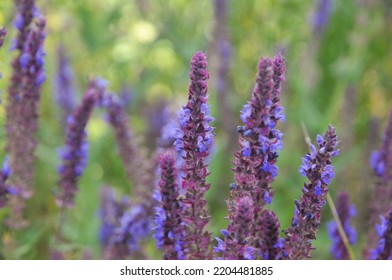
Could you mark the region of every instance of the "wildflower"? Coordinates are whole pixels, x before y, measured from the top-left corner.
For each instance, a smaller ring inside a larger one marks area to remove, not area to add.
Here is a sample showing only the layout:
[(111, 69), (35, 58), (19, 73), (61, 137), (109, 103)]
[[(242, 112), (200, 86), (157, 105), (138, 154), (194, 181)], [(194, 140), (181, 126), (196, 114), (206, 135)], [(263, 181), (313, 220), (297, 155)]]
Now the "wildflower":
[(68, 120), (66, 135), (66, 140), (64, 148), (61, 150), (60, 155), (62, 162), (59, 168), (60, 179), (59, 183), (61, 191), (57, 198), (57, 204), (62, 207), (73, 207), (75, 197), (77, 190), (77, 182), (83, 171), (87, 161), (87, 151), (88, 145), (86, 139), (87, 134), (85, 130), (88, 121), (98, 99), (100, 92), (105, 90), (105, 88), (101, 87), (97, 81), (91, 81), (80, 105), (75, 110)]
[(210, 242), (210, 233), (204, 230), (205, 225), (208, 223), (209, 219), (204, 196), (210, 185), (206, 183), (206, 178), (208, 174), (206, 159), (209, 154), (213, 136), (213, 129), (209, 124), (213, 119), (209, 114), (207, 87), (208, 74), (206, 56), (202, 52), (198, 52), (192, 56), (191, 67), (189, 74), (191, 82), (189, 86), (188, 101), (184, 106), (180, 118), (180, 127), (175, 144), (177, 151), (181, 152), (183, 160), (182, 169), (183, 174), (182, 181), (182, 187), (185, 193), (182, 201), (184, 208), (182, 214), (183, 218), (185, 235), (186, 258), (193, 259), (210, 259), (212, 256), (209, 248)]
[(158, 248), (163, 248), (164, 252), (164, 259), (184, 259), (183, 246), (183, 237), (181, 211), (182, 211), (180, 203), (178, 199), (179, 194), (177, 180), (178, 176), (175, 166), (176, 162), (174, 154), (169, 151), (162, 154), (160, 158), (160, 163), (161, 177), (156, 192), (156, 198), (158, 202), (156, 209), (156, 216), (155, 220), (156, 228), (156, 233), (154, 236), (157, 242)]
[(309, 183), (305, 183), (302, 191), (302, 195), (300, 199), (295, 201), (295, 208), (291, 226), (285, 232), (284, 251), (288, 259), (299, 259), (310, 258), (312, 248), (312, 240), (316, 239), (316, 233), (320, 224), (321, 209), (325, 204), (325, 198), (328, 192), (328, 186), (330, 179), (334, 177), (334, 173), (331, 164), (332, 157), (336, 156), (338, 151), (336, 148), (338, 143), (336, 135), (336, 129), (330, 125), (324, 135), (317, 137), (317, 148), (311, 144), (311, 152), (306, 154), (303, 160), (299, 171), (304, 176), (308, 177)]
[[(239, 151), (235, 153), (235, 158), (233, 171), (236, 184), (236, 188), (231, 190), (228, 202), (229, 214), (227, 219), (232, 220), (235, 212), (235, 202), (238, 197), (248, 194), (252, 196), (255, 212), (255, 218), (265, 205), (271, 203), (274, 192), (271, 187), (271, 183), (278, 174), (279, 169), (276, 165), (279, 150), (282, 148), (282, 138), (283, 134), (276, 128), (277, 122), (284, 119), (283, 109), (280, 104), (280, 98), (281, 84), (284, 79), (284, 74), (285, 68), (283, 59), (279, 54), (272, 58), (261, 58), (259, 62), (256, 83), (254, 87), (250, 101), (243, 106), (240, 116), (244, 124), (237, 129), (239, 133)], [(256, 248), (259, 244), (252, 244)], [(258, 234), (254, 231), (252, 235)]]
[(7, 29), (3, 27), (1, 27), (0, 30), (0, 46), (1, 48), (4, 42), (4, 38), (6, 37), (7, 33)]
[[(351, 218), (356, 215), (356, 211), (354, 205), (350, 205), (350, 198), (347, 192), (340, 192), (337, 197), (337, 212), (342, 225), (351, 246), (356, 242), (356, 233), (355, 229), (351, 226)], [(335, 259), (349, 259), (349, 253), (340, 235), (335, 221), (328, 222), (328, 229), (329, 235), (332, 240), (331, 252)]]
[(371, 259), (384, 260), (392, 260), (392, 211), (390, 211), (384, 216), (380, 216), (381, 221), (380, 224), (376, 225), (376, 229), (378, 237), (378, 243), (376, 249), (373, 250), (372, 253)]

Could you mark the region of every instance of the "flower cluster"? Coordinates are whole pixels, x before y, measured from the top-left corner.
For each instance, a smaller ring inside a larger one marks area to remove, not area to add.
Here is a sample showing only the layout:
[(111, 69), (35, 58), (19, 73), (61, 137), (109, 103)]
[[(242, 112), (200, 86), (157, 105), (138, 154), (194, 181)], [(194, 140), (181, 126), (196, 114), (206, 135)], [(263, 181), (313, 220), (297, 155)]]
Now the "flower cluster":
[[(357, 238), (355, 229), (351, 224), (351, 220), (356, 214), (356, 209), (354, 205), (350, 205), (350, 198), (348, 192), (340, 192), (337, 197), (336, 203), (337, 205), (337, 212), (345, 233), (351, 246), (355, 243)], [(349, 259), (349, 253), (339, 232), (338, 227), (335, 220), (328, 223), (328, 229), (329, 235), (332, 240), (331, 252), (335, 259)]]
[(213, 128), (208, 124), (214, 119), (210, 116), (209, 107), (207, 104), (208, 99), (207, 90), (207, 80), (209, 76), (207, 69), (206, 55), (202, 52), (198, 52), (192, 57), (191, 64), (191, 68), (189, 74), (191, 81), (189, 86), (188, 101), (183, 107), (180, 117), (180, 127), (175, 144), (177, 150), (181, 152), (183, 160), (182, 169), (183, 173), (182, 186), (185, 192), (182, 202), (184, 206), (184, 210), (182, 214), (185, 225), (185, 242), (187, 257), (191, 259), (211, 259), (211, 253), (209, 249), (210, 239), (210, 234), (203, 229), (209, 220), (204, 194), (211, 186), (205, 181), (208, 174), (206, 159), (208, 157), (213, 138)]
[(1, 28), (0, 29), (0, 46), (1, 48), (4, 42), (4, 38), (6, 37), (7, 33), (7, 29), (3, 27)]
[(164, 259), (184, 259), (183, 244), (183, 234), (181, 212), (181, 205), (178, 199), (179, 193), (177, 181), (176, 160), (174, 154), (169, 151), (162, 154), (160, 160), (160, 170), (161, 176), (155, 195), (159, 205), (156, 208), (156, 217), (155, 221), (156, 225), (156, 232), (154, 236), (157, 242), (158, 248), (164, 248)]
[(302, 195), (300, 199), (295, 201), (294, 217), (292, 218), (291, 227), (285, 230), (284, 253), (287, 258), (292, 259), (303, 259), (310, 258), (312, 248), (312, 240), (316, 239), (316, 233), (320, 225), (321, 209), (326, 203), (325, 199), (328, 192), (328, 186), (331, 180), (334, 176), (334, 170), (331, 164), (332, 157), (336, 156), (339, 152), (336, 148), (338, 143), (335, 128), (330, 125), (323, 136), (317, 135), (317, 148), (311, 144), (310, 146), (311, 152), (307, 154), (302, 160), (302, 164), (299, 171), (302, 175), (307, 177), (310, 182), (304, 184), (302, 191)]

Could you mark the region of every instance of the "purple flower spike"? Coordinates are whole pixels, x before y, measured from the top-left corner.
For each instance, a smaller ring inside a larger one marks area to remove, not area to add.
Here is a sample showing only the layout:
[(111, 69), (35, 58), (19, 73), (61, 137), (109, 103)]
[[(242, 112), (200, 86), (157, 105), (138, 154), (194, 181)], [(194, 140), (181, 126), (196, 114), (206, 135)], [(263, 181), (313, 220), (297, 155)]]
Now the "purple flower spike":
[(75, 110), (69, 118), (66, 133), (66, 140), (65, 145), (60, 154), (62, 162), (59, 168), (60, 178), (59, 184), (61, 191), (57, 199), (57, 204), (61, 207), (73, 207), (76, 193), (78, 189), (77, 185), (78, 179), (81, 175), (87, 160), (86, 126), (92, 112), (101, 92), (105, 88), (99, 88), (96, 81), (91, 81), (80, 105)]
[(187, 259), (212, 259), (212, 253), (209, 247), (211, 242), (210, 237), (210, 233), (204, 230), (205, 225), (209, 222), (209, 217), (204, 196), (210, 185), (206, 183), (206, 178), (208, 174), (207, 165), (207, 158), (210, 152), (213, 136), (213, 129), (209, 124), (213, 119), (209, 114), (207, 88), (207, 80), (209, 76), (207, 69), (207, 64), (206, 55), (201, 51), (192, 56), (191, 67), (189, 74), (191, 82), (189, 86), (188, 101), (183, 107), (182, 113), (180, 115), (180, 124), (181, 128), (178, 132), (176, 143), (176, 149), (181, 152), (183, 160), (182, 169), (183, 174), (182, 187), (185, 192), (182, 202), (184, 206), (183, 217), (185, 236), (186, 239), (184, 243)]
[(328, 185), (333, 175), (333, 170), (331, 164), (333, 155), (338, 143), (335, 128), (330, 125), (323, 137), (324, 141), (316, 147), (311, 146), (311, 152), (304, 157), (300, 172), (308, 178), (309, 182), (304, 184), (301, 199), (295, 202), (294, 216), (292, 220), (292, 225), (285, 231), (284, 252), (287, 259), (305, 259), (311, 257), (312, 244), (312, 240), (316, 239), (316, 233), (320, 224), (321, 209), (326, 204), (325, 199), (328, 192)]
[(179, 194), (177, 180), (177, 172), (175, 167), (176, 163), (175, 155), (169, 151), (162, 154), (160, 158), (160, 163), (161, 177), (157, 189), (158, 206), (156, 208), (156, 233), (154, 236), (157, 242), (159, 248), (163, 248), (164, 252), (163, 259), (172, 259), (170, 260), (184, 259), (183, 246), (183, 236), (181, 212), (182, 210), (178, 198)]
[[(351, 224), (351, 220), (355, 213), (355, 209), (354, 205), (350, 205), (350, 198), (348, 193), (344, 192), (340, 192), (337, 197), (336, 203), (337, 205), (337, 212), (340, 220), (343, 226), (343, 228), (347, 236), (348, 240), (351, 245), (355, 244), (356, 240), (356, 232)], [(332, 240), (331, 252), (335, 259), (340, 260), (350, 259), (350, 256), (340, 235), (335, 221), (328, 222), (328, 229), (329, 235)]]
[(376, 229), (378, 237), (378, 243), (376, 249), (373, 250), (372, 253), (371, 259), (378, 260), (392, 260), (392, 211), (390, 211), (384, 216), (380, 216), (381, 220), (380, 224), (376, 225)]
[(253, 255), (254, 251), (252, 247), (251, 249), (248, 244), (251, 232), (251, 227), (253, 223), (253, 214), (254, 210), (252, 198), (248, 196), (243, 196), (245, 197), (238, 198), (236, 202), (236, 211), (234, 215), (233, 219), (229, 225), (227, 231), (223, 232), (224, 236), (224, 240), (217, 238), (218, 244), (215, 248), (215, 252), (223, 253), (221, 259), (231, 260), (248, 259), (253, 259)]
[(270, 210), (264, 209), (257, 217), (254, 224), (255, 230), (256, 235), (254, 240), (255, 248), (258, 252), (258, 254), (262, 259), (267, 260), (273, 260), (281, 258), (281, 249), (283, 244), (282, 240), (279, 236), (280, 223), (275, 213)]
[(245, 124), (238, 127), (239, 137), (239, 150), (235, 154), (234, 169), (234, 177), (237, 187), (231, 190), (231, 194), (228, 203), (229, 212), (228, 219), (232, 220), (235, 209), (235, 202), (237, 198), (243, 196), (245, 193), (252, 196), (256, 217), (265, 205), (271, 203), (274, 192), (271, 187), (271, 184), (277, 175), (279, 170), (276, 164), (278, 156), (278, 152), (282, 147), (282, 133), (276, 129), (277, 122), (283, 119), (283, 110), (280, 104), (280, 99), (281, 85), (284, 80), (284, 73), (285, 69), (283, 57), (277, 54), (273, 59), (269, 58), (261, 58), (259, 62), (256, 83), (254, 87), (250, 101), (244, 105), (241, 111), (241, 119)]

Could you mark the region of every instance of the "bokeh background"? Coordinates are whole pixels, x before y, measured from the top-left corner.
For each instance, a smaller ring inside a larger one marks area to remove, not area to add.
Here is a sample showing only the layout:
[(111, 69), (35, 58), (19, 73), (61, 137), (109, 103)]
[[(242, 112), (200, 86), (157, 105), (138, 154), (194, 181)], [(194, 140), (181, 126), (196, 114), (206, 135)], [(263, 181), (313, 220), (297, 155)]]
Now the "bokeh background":
[[(58, 64), (58, 46), (63, 45), (74, 72), (77, 100), (81, 98), (89, 77), (99, 76), (109, 81), (109, 90), (126, 99), (130, 125), (150, 153), (154, 152), (164, 117), (162, 108), (167, 105), (175, 113), (187, 99), (189, 62), (192, 54), (199, 50), (207, 52), (210, 72), (209, 89), (212, 114), (216, 119), (214, 123), (216, 135), (213, 155), (211, 156), (209, 181), (212, 186), (206, 196), (212, 219), (208, 226), (215, 236), (227, 225), (225, 200), (228, 196), (229, 184), (234, 181), (231, 169), (237, 138), (235, 131), (240, 122), (239, 111), (251, 94), (259, 58), (282, 52), (286, 61), (286, 80), (282, 93), (282, 103), (286, 111), (286, 121), (278, 127), (284, 134), (284, 148), (280, 154), (278, 162), (280, 173), (273, 185), (275, 195), (270, 208), (277, 212), (283, 230), (289, 226), (293, 212), (294, 200), (299, 197), (304, 180), (298, 172), (301, 158), (308, 150), (301, 124), (305, 126), (312, 139), (325, 131), (329, 123), (337, 127), (341, 152), (334, 162), (336, 175), (330, 187), (332, 198), (341, 190), (349, 191), (358, 211), (354, 223), (357, 228), (359, 240), (353, 249), (359, 258), (366, 242), (368, 205), (373, 179), (368, 160), (370, 152), (379, 146), (392, 102), (392, 2), (388, 0), (330, 0), (330, 9), (320, 8), (317, 1), (305, 0), (262, 0), (250, 1), (226, 0), (227, 11), (213, 9), (216, 1), (158, 0), (37, 0), (37, 4), (47, 21), (47, 38), (45, 43), (47, 80), (43, 86), (37, 156), (35, 194), (29, 202), (27, 214), (30, 224), (29, 228), (11, 235), (3, 230), (1, 225), (8, 214), (7, 209), (0, 209), (0, 229), (1, 245), (15, 238), (19, 245), (11, 251), (4, 250), (0, 258), (15, 259), (47, 259), (50, 246), (55, 246), (53, 238), (59, 218), (59, 211), (54, 202), (58, 179), (57, 168), (59, 162), (57, 151), (64, 143), (64, 129), (61, 119), (61, 109), (55, 100), (55, 80)], [(111, 185), (121, 193), (129, 194), (133, 184), (127, 180), (117, 151), (111, 127), (106, 123), (100, 110), (96, 110), (88, 126), (88, 137), (90, 148), (88, 164), (80, 181), (76, 207), (69, 212), (64, 229), (66, 241), (58, 248), (70, 258), (76, 259), (84, 257), (100, 258), (99, 229), (99, 190), (102, 185)], [(0, 26), (6, 26), (10, 32), (0, 53), (0, 70), (3, 74), (0, 85), (4, 104), (11, 69), (10, 64), (14, 55), (8, 50), (16, 32), (12, 24), (14, 13), (13, 0), (0, 1)], [(332, 219), (328, 203), (323, 210), (322, 224), (315, 244), (314, 259), (331, 259), (325, 222)], [(0, 104), (0, 143), (3, 150), (5, 138), (4, 125), (4, 105)], [(153, 258), (161, 258), (152, 240), (146, 248)]]

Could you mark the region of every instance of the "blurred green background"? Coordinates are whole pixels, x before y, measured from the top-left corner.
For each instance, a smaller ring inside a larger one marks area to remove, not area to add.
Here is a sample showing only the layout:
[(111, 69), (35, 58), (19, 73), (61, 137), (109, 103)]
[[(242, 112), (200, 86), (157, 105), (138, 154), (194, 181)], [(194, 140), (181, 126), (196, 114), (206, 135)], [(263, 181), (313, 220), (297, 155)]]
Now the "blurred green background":
[[(368, 202), (373, 180), (368, 161), (370, 151), (380, 146), (382, 133), (392, 101), (392, 3), (388, 0), (333, 0), (332, 12), (323, 32), (314, 32), (313, 18), (317, 8), (316, 1), (304, 0), (291, 0), (227, 1), (227, 25), (217, 27), (213, 1), (161, 0), (37, 0), (37, 5), (47, 19), (47, 38), (45, 43), (47, 79), (43, 87), (38, 138), (35, 195), (29, 202), (27, 214), (31, 224), (26, 230), (9, 235), (1, 229), (1, 224), (7, 215), (7, 209), (0, 209), (0, 233), (4, 244), (10, 239), (17, 239), (19, 245), (10, 252), (4, 252), (2, 257), (16, 259), (47, 259), (60, 214), (54, 203), (54, 197), (57, 187), (57, 149), (63, 145), (63, 129), (60, 119), (60, 110), (54, 99), (54, 81), (57, 65), (56, 50), (59, 44), (64, 45), (74, 70), (79, 100), (90, 76), (100, 76), (109, 81), (109, 89), (117, 94), (125, 87), (132, 88), (132, 100), (128, 107), (129, 121), (136, 134), (147, 139), (144, 143), (152, 154), (156, 145), (155, 139), (160, 133), (148, 122), (148, 115), (157, 110), (162, 102), (167, 102), (174, 112), (187, 100), (189, 62), (192, 54), (199, 50), (207, 51), (210, 73), (209, 90), (216, 135), (214, 150), (211, 160), (209, 181), (212, 185), (207, 198), (212, 219), (209, 226), (215, 237), (219, 235), (219, 230), (226, 227), (225, 215), (229, 184), (234, 180), (230, 171), (237, 140), (223, 128), (224, 118), (232, 111), (232, 129), (240, 124), (239, 111), (251, 94), (259, 58), (283, 51), (287, 66), (286, 79), (282, 93), (282, 103), (286, 110), (286, 121), (278, 127), (284, 134), (284, 146), (278, 161), (280, 173), (273, 185), (275, 196), (270, 207), (277, 213), (283, 230), (289, 226), (293, 212), (294, 200), (299, 197), (304, 180), (297, 171), (302, 157), (307, 151), (300, 123), (304, 123), (312, 139), (325, 131), (329, 122), (337, 127), (341, 151), (334, 163), (336, 176), (329, 188), (333, 197), (341, 190), (348, 190), (359, 211), (354, 222), (358, 230), (359, 243), (353, 248), (359, 258), (366, 242)], [(76, 207), (69, 212), (64, 231), (67, 242), (61, 245), (61, 250), (71, 258), (80, 258), (89, 251), (93, 258), (100, 258), (98, 234), (100, 223), (98, 213), (100, 187), (105, 184), (113, 186), (121, 192), (128, 193), (131, 185), (127, 180), (118, 155), (111, 130), (102, 117), (103, 112), (97, 109), (88, 126), (90, 149), (88, 165), (80, 181)], [(10, 63), (15, 54), (9, 52), (10, 43), (16, 32), (12, 25), (14, 14), (13, 1), (0, 1), (0, 25), (10, 29), (5, 44), (0, 51), (0, 70), (3, 74), (0, 84), (4, 101), (11, 71)], [(222, 61), (216, 43), (222, 33), (230, 41), (231, 51), (225, 97), (229, 111), (222, 110), (217, 95), (218, 69)], [(332, 218), (327, 204), (323, 210), (322, 224), (315, 244), (314, 259), (330, 259), (328, 240), (325, 223)], [(4, 148), (4, 105), (0, 105), (0, 143)], [(152, 241), (148, 249), (154, 258), (159, 258)]]

